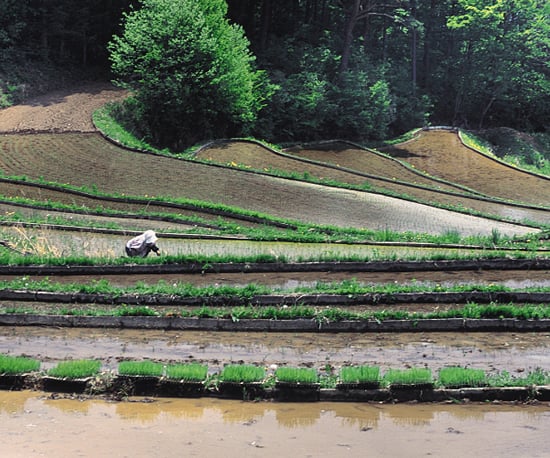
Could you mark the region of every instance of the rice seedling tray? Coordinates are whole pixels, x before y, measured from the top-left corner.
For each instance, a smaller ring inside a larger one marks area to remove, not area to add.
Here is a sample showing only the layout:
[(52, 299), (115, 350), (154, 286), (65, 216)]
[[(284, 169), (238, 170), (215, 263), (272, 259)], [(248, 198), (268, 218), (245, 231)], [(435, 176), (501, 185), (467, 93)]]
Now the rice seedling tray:
[(55, 377), (47, 375), (41, 378), (41, 387), (43, 391), (50, 392), (82, 393), (86, 392), (91, 377), (81, 378)]
[(155, 385), (159, 396), (188, 398), (193, 397), (202, 397), (205, 393), (205, 384), (201, 381), (193, 381), (177, 380), (165, 378), (161, 378)]
[(260, 398), (265, 398), (266, 394), (264, 386), (262, 382), (233, 382), (221, 381), (218, 386), (218, 392), (221, 397), (235, 399), (250, 400)]

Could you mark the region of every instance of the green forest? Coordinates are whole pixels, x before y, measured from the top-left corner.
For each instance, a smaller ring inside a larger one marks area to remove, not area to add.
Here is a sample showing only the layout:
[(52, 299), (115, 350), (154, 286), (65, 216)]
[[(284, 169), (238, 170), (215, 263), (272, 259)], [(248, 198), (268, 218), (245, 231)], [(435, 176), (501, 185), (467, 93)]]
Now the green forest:
[(212, 137), (253, 136), (273, 142), (313, 141), (331, 137), (364, 142), (386, 139), (425, 125), (445, 125), (477, 130), (504, 127), (546, 135), (550, 128), (550, 2), (544, 0), (223, 0), (0, 0), (0, 107), (5, 107), (38, 93), (86, 79), (104, 78), (133, 91), (134, 95), (118, 113), (131, 128), (160, 147), (181, 148)]

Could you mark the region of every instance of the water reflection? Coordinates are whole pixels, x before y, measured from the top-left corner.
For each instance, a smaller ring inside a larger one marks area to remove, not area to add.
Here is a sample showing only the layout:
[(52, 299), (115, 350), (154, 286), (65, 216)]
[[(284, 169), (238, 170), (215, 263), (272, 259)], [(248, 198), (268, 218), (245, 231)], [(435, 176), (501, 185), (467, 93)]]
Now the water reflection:
[(547, 432), (550, 425), (550, 407), (546, 405), (516, 405), (470, 404), (466, 405), (347, 403), (305, 403), (247, 402), (206, 398), (193, 399), (131, 398), (121, 403), (95, 399), (63, 399), (58, 395), (33, 392), (0, 392), (0, 435), (2, 439), (2, 456), (32, 458), (42, 456), (70, 457), (79, 456), (130, 456), (134, 458), (195, 456), (200, 457), (248, 457), (267, 458), (284, 456), (332, 458), (338, 456), (363, 458), (368, 450), (368, 457), (406, 456), (411, 457), (439, 456), (463, 457), (475, 450), (478, 457), (524, 456), (550, 456)]
[(170, 417), (174, 419), (199, 420), (206, 416), (218, 416), (224, 423), (237, 424), (251, 424), (264, 418), (273, 416), (280, 427), (293, 429), (313, 426), (324, 418), (329, 417), (335, 419), (344, 426), (375, 427), (383, 420), (389, 420), (396, 425), (405, 426), (427, 426), (437, 417), (443, 415), (457, 420), (484, 421), (486, 417), (505, 412), (512, 413), (530, 419), (542, 417), (550, 418), (550, 405), (476, 404), (390, 404), (368, 403), (334, 403), (328, 402), (306, 403), (291, 403), (267, 401), (249, 402), (212, 398), (150, 398), (132, 397), (122, 401), (115, 401), (27, 391), (13, 392), (0, 392), (0, 416), (19, 414), (29, 410), (28, 404), (39, 405), (67, 416), (89, 414), (99, 407), (126, 421), (144, 423), (151, 423), (160, 417)]

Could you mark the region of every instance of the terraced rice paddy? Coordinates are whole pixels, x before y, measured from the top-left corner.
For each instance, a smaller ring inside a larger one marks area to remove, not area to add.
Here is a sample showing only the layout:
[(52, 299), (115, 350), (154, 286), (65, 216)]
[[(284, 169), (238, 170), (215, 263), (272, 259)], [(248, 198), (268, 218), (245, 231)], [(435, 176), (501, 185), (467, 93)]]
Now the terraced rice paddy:
[(542, 206), (548, 208), (550, 204), (550, 178), (537, 176), (502, 163), (464, 146), (455, 132), (437, 130), (435, 131), (422, 131), (411, 141), (383, 149), (392, 156), (406, 161), (417, 169), (446, 180), (457, 182), (490, 196), (499, 197), (504, 199)]
[[(412, 141), (386, 151), (408, 162), (401, 162), (383, 154), (343, 142), (328, 142), (317, 145), (298, 145), (281, 153), (251, 141), (213, 142), (192, 156), (166, 156), (132, 151), (112, 143), (95, 131), (71, 132), (67, 126), (55, 132), (44, 132), (33, 125), (34, 132), (25, 134), (14, 132), (0, 136), (1, 210), (13, 219), (4, 221), (0, 238), (42, 240), (54, 248), (49, 255), (60, 258), (69, 255), (92, 257), (100, 255), (118, 261), (123, 254), (123, 245), (131, 234), (150, 228), (157, 230), (163, 254), (201, 258), (217, 255), (242, 257), (262, 255), (291, 262), (303, 259), (351, 257), (366, 260), (390, 259), (395, 260), (440, 257), (522, 256), (547, 258), (548, 250), (515, 252), (509, 245), (504, 252), (498, 251), (498, 237), (534, 235), (550, 223), (550, 188), (548, 178), (534, 176), (501, 164), (463, 147), (454, 131), (424, 131)], [(219, 347), (220, 335), (187, 335), (194, 342), (173, 354), (167, 351), (179, 334), (155, 342), (154, 350), (142, 348), (157, 338), (155, 333), (137, 333), (141, 342), (132, 358), (195, 359), (200, 352), (221, 364), (241, 358), (256, 364), (276, 352), (278, 364), (284, 364), (285, 353), (297, 364), (318, 366), (359, 360), (368, 361), (378, 347), (382, 348), (374, 359), (382, 364), (400, 354), (399, 366), (422, 362), (444, 364), (453, 337), (444, 336), (430, 356), (424, 349), (434, 347), (430, 335), (396, 337), (373, 334), (375, 342), (362, 340), (366, 336), (324, 335), (322, 342), (316, 335), (290, 334), (273, 337), (269, 348), (256, 349), (266, 335), (231, 336), (240, 342)], [(430, 276), (399, 273), (360, 275), (352, 270), (341, 277), (329, 272), (309, 272), (288, 277), (277, 274), (263, 276), (198, 274), (193, 280), (203, 285), (264, 283), (274, 288), (336, 280), (361, 283), (408, 284), (424, 281), (440, 285), (441, 289), (460, 283), (503, 283), (505, 279), (524, 287), (530, 282), (544, 288), (546, 271), (515, 270), (508, 275), (473, 271), (467, 280), (448, 273)], [(328, 237), (332, 229), (326, 226), (396, 232), (493, 236), (495, 246), (467, 247), (376, 243), (369, 238), (348, 244)], [(546, 361), (547, 335), (504, 336), (497, 356), (491, 354), (479, 364), (491, 362), (496, 370), (525, 360), (529, 370)], [(27, 351), (25, 345), (36, 345), (30, 353), (50, 348), (38, 331), (33, 342), (25, 341), (21, 328), (7, 329), (5, 352)], [(297, 243), (278, 240), (283, 231), (293, 232), (299, 224), (320, 225), (309, 229), (324, 234), (333, 242)], [(452, 355), (453, 361), (463, 363), (480, 347), (480, 339), (491, 343), (492, 335), (466, 335)], [(160, 277), (144, 271), (140, 275), (111, 278), (117, 285), (154, 284)], [(49, 355), (52, 359), (82, 355), (87, 349), (80, 335), (68, 343), (75, 355)], [(266, 240), (251, 240), (244, 228), (263, 229)], [(71, 277), (77, 283), (108, 279), (108, 275)], [(516, 344), (521, 351), (508, 360), (505, 347)], [(178, 276), (163, 275), (163, 282), (192, 281)], [(117, 336), (109, 333), (106, 346), (112, 345)], [(57, 344), (57, 338), (49, 333), (45, 340)], [(305, 351), (290, 352), (308, 341)], [(57, 220), (77, 223), (63, 227)], [(406, 304), (402, 309), (415, 310), (416, 305)], [(53, 109), (57, 102), (42, 106)], [(232, 232), (219, 229), (231, 225)], [(34, 218), (47, 224), (33, 224)], [(404, 344), (394, 348), (394, 340)], [(225, 210), (212, 209), (221, 204)]]
[[(267, 171), (274, 170), (285, 171), (291, 174), (305, 174), (321, 180), (328, 179), (343, 183), (358, 185), (366, 183), (377, 189), (409, 196), (419, 201), (468, 209), (519, 221), (527, 220), (550, 222), (549, 209), (550, 195), (546, 201), (545, 189), (550, 187), (550, 181), (511, 168), (507, 171), (511, 179), (523, 182), (524, 175), (529, 175), (524, 192), (537, 200), (542, 200), (545, 204), (516, 205), (511, 202), (494, 201), (503, 197), (498, 194), (486, 193), (484, 185), (470, 179), (465, 186), (459, 181), (452, 181), (448, 176), (439, 178), (435, 175), (421, 173), (410, 166), (376, 152), (341, 142), (328, 142), (311, 146), (290, 148), (285, 156), (254, 143), (233, 142), (224, 144), (216, 143), (199, 151), (196, 157), (217, 163), (240, 165), (253, 169)], [(498, 162), (489, 160), (479, 153), (475, 153), (485, 159), (487, 164), (501, 166)], [(476, 172), (478, 178), (484, 176), (483, 164), (474, 164), (482, 168)], [(455, 147), (454, 142), (447, 142), (447, 148), (454, 151)], [(507, 186), (504, 176), (500, 176), (500, 186)], [(458, 148), (453, 154), (460, 155), (462, 150)], [(439, 132), (431, 131), (432, 135), (437, 136)], [(456, 132), (451, 134), (458, 138)], [(464, 150), (469, 150), (461, 144)], [(536, 208), (540, 205), (544, 208)]]
[[(490, 234), (494, 229), (505, 235), (532, 233), (532, 228), (463, 214), (383, 195), (258, 174), (230, 167), (221, 167), (156, 155), (136, 153), (113, 145), (97, 134), (70, 134), (7, 135), (0, 137), (0, 148), (3, 153), (0, 159), (0, 168), (6, 176), (22, 176), (32, 179), (76, 186), (120, 196), (183, 198), (222, 204), (293, 220), (316, 224), (369, 229), (437, 233), (456, 231), (464, 235)], [(504, 213), (515, 215), (518, 222), (524, 218), (534, 221), (546, 222), (550, 218), (548, 210), (524, 208), (474, 200), (481, 207), (489, 205), (489, 213)], [(50, 199), (55, 191), (40, 189), (41, 199)], [(15, 195), (37, 195), (27, 188)], [(434, 197), (432, 191), (421, 190), (429, 200)], [(346, 183), (347, 177), (356, 175), (342, 172), (341, 181)], [(456, 203), (467, 202), (468, 196), (462, 196)], [(71, 194), (68, 199), (77, 203), (77, 198)], [(234, 161), (239, 164), (240, 158), (235, 153)], [(102, 206), (113, 205), (102, 200)]]

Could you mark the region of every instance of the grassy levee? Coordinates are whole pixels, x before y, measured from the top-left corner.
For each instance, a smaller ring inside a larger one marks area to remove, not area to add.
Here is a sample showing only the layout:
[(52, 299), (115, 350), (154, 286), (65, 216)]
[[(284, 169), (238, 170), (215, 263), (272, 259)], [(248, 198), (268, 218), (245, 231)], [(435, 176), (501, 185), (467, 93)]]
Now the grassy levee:
[[(157, 155), (136, 153), (111, 144), (97, 134), (38, 134), (34, 135), (7, 135), (0, 139), (5, 154), (0, 158), (0, 165), (5, 175), (18, 176), (98, 190), (106, 194), (140, 196), (144, 198), (156, 197), (193, 199), (225, 205), (308, 223), (334, 226), (431, 233), (454, 231), (467, 235), (483, 233), (490, 234), (494, 229), (503, 234), (528, 234), (533, 229), (462, 214), (368, 192), (343, 189), (296, 180), (251, 173), (231, 167), (221, 167)], [(516, 214), (515, 207), (510, 213)], [(537, 217), (528, 219), (536, 221)]]
[(380, 149), (395, 157), (401, 159), (411, 164), (416, 168), (443, 179), (459, 183), (488, 195), (514, 201), (549, 207), (550, 203), (550, 178), (535, 175), (503, 163), (465, 146), (456, 132), (444, 130), (430, 130), (421, 132), (410, 141)]

